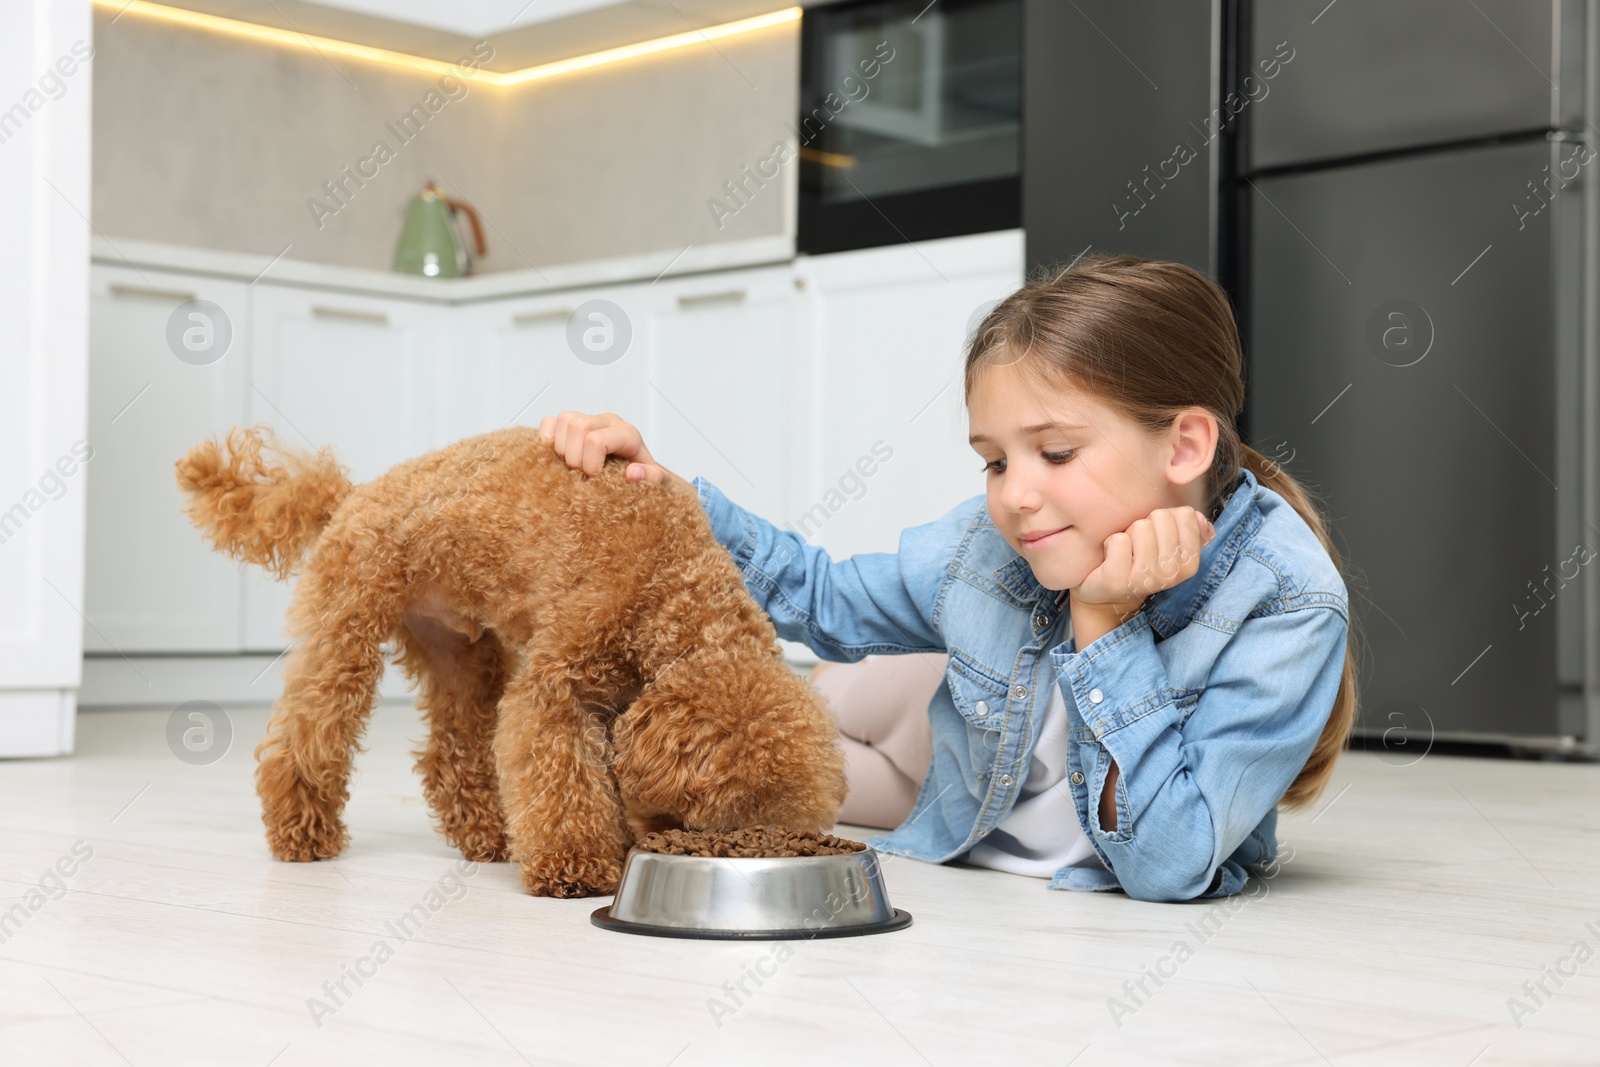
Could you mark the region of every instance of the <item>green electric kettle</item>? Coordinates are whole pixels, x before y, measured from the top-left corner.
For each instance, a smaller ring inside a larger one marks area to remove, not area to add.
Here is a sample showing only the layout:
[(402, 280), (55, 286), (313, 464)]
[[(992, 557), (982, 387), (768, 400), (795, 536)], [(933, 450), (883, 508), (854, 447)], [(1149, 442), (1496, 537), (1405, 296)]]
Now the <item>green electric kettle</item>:
[(443, 278), (460, 277), (472, 272), (473, 259), (455, 221), (457, 213), (464, 214), (470, 222), (476, 256), (480, 258), (486, 254), (486, 246), (479, 214), (469, 203), (449, 196), (431, 178), (410, 204), (395, 254), (393, 266), (398, 271)]

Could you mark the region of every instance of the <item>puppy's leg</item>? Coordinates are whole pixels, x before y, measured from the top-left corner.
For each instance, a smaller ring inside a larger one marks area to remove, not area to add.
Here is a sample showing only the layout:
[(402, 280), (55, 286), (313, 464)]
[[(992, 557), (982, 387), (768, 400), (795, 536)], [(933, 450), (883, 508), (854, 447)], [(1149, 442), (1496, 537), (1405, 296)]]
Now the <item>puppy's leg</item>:
[(285, 662), (284, 685), (266, 734), (257, 747), (256, 783), (271, 852), (281, 860), (305, 861), (336, 856), (349, 842), (342, 818), (353, 755), (366, 724), (384, 666), (381, 645), (398, 623), (400, 598), (397, 584), (378, 572), (377, 556), (352, 566), (352, 546), (323, 541), (297, 584), (289, 612), (290, 631), (297, 642)]
[(582, 699), (580, 658), (532, 652), (522, 672), (508, 684), (501, 706), (494, 746), (513, 858), (520, 862), (523, 881), (532, 895), (569, 897), (609, 893), (615, 889), (631, 834), (609, 764), (609, 748), (603, 721), (585, 708)]
[(497, 711), (506, 683), (506, 651), (494, 631), (485, 631), (474, 642), (432, 618), (408, 616), (400, 632), (401, 653), (395, 662), (419, 682), (418, 706), (425, 712), (431, 733), (414, 754), (430, 807), (438, 820), (440, 833), (468, 859), (488, 863), (510, 858), (492, 745)]
[(339, 855), (349, 842), (342, 820), (353, 754), (368, 717), (384, 664), (379, 641), (336, 622), (331, 625), (294, 648), (285, 663), (283, 695), (277, 700), (266, 736), (257, 747), (256, 782), (270, 849), (278, 859), (304, 862)]

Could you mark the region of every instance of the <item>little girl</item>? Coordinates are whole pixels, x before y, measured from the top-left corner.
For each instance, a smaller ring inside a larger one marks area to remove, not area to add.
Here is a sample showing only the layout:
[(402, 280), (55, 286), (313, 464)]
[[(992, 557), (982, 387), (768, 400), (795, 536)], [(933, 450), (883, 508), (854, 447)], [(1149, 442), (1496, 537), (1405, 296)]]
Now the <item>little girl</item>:
[[(880, 851), (936, 862), (962, 862), (1048, 878), (1050, 889), (1121, 890), (1141, 900), (1173, 901), (1235, 894), (1276, 855), (1276, 806), (1303, 807), (1321, 794), (1356, 716), (1355, 651), (1348, 641), (1348, 603), (1337, 554), (1315, 506), (1287, 473), (1241, 442), (1233, 423), (1244, 402), (1241, 345), (1225, 294), (1203, 274), (1177, 263), (1095, 255), (1026, 283), (987, 315), (965, 352), (964, 393), (986, 489), (937, 520), (902, 532), (897, 553), (863, 553), (842, 561), (733, 504), (703, 477), (692, 481), (713, 528), (782, 638), (804, 642), (831, 666), (817, 675), (845, 734), (852, 793), (840, 820), (898, 826), (868, 842)], [(570, 465), (595, 475), (611, 453), (630, 460), (629, 480), (683, 482), (651, 457), (635, 428), (614, 415), (545, 417), (539, 428)]]

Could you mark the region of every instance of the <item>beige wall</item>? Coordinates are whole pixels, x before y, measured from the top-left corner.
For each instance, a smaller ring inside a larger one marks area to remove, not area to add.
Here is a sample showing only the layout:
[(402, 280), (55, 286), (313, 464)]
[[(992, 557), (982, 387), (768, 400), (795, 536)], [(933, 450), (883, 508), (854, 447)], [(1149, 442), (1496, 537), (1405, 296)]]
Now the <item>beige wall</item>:
[[(472, 200), (489, 222), (486, 273), (793, 232), (790, 203), (797, 168), (791, 164), (719, 228), (705, 202), (781, 142), (794, 146), (789, 127), (797, 105), (798, 29), (791, 24), (511, 89), (468, 83), (441, 89), (436, 76), (140, 20), (95, 9), (93, 224), (104, 235), (274, 256), (288, 243), (292, 259), (387, 269), (409, 200), (430, 176)], [(394, 155), (340, 206), (322, 188), (346, 165), (353, 171), (381, 139)], [(387, 128), (432, 91), (437, 112), (407, 144)], [(338, 211), (317, 221), (306, 202), (315, 196)]]

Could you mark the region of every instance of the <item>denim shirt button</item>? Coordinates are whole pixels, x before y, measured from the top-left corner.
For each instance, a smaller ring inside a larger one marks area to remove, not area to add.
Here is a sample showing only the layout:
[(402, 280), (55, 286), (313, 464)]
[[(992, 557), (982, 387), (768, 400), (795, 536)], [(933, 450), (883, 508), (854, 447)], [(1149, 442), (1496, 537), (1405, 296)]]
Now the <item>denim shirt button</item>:
[(1026, 686), (1018, 685), (1012, 689), (1012, 698), (1016, 700), (1021, 700), (1026, 698), (1028, 690)]
[(1005, 774), (1000, 777), (999, 782), (1001, 786), (1008, 787), (1012, 785), (1014, 780), (1012, 776), (1008, 774)]
[(1073, 785), (1081, 785), (1084, 783), (1085, 779), (1084, 775), (1078, 771), (1074, 771), (1069, 778)]
[(987, 702), (979, 699), (974, 705), (973, 708), (975, 714), (980, 717), (988, 716), (989, 708)]
[(1104, 693), (1100, 688), (1096, 687), (1091, 689), (1088, 695), (1090, 702), (1097, 705), (1103, 701), (1104, 697)]

